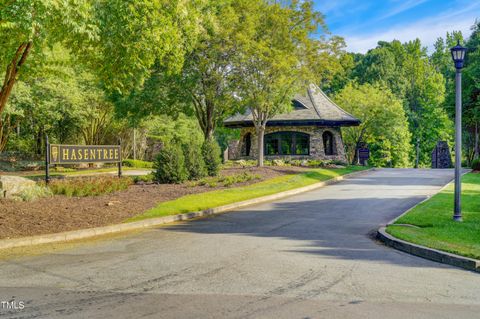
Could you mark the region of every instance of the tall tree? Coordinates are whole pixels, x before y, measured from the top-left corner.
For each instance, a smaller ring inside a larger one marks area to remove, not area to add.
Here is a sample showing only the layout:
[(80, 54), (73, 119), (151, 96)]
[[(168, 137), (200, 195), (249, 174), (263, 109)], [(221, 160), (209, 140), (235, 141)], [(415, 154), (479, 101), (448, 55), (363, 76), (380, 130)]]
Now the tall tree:
[(15, 84), (22, 72), (26, 68), (28, 59), (32, 55), (37, 58), (37, 62), (42, 60), (42, 49), (67, 37), (74, 37), (79, 40), (95, 36), (94, 27), (86, 22), (85, 18), (88, 14), (91, 6), (87, 0), (77, 0), (74, 4), (66, 1), (52, 0), (16, 0), (3, 2), (0, 6), (0, 67), (4, 72), (3, 82), (0, 91), (0, 115), (3, 111)]
[[(109, 93), (125, 94), (142, 85), (155, 63), (160, 63), (167, 73), (179, 72), (184, 61), (184, 54), (191, 49), (199, 29), (198, 23), (205, 0), (184, 1), (180, 0), (82, 0), (67, 1), (59, 0), (15, 0), (0, 3), (0, 70), (5, 70), (5, 75), (0, 90), (0, 115), (4, 109), (16, 82), (22, 76), (25, 80), (35, 67), (45, 62), (45, 51), (57, 44), (61, 43), (75, 53), (76, 59), (89, 67), (103, 84), (103, 88)], [(4, 117), (0, 116), (0, 129), (2, 130)]]
[(464, 146), (466, 150), (465, 154), (469, 163), (471, 163), (473, 159), (478, 159), (480, 156), (480, 84), (479, 80), (480, 76), (480, 21), (477, 21), (472, 27), (472, 32), (465, 44), (468, 50), (467, 53), (463, 82), (463, 125), (465, 141)]
[(364, 142), (368, 144), (371, 151), (371, 157), (368, 163), (375, 166), (405, 167), (409, 165), (410, 140), (411, 135), (408, 129), (408, 121), (401, 100), (396, 97), (389, 89), (383, 86), (366, 84), (361, 85), (349, 83), (346, 87), (341, 90), (335, 97), (335, 101), (347, 111), (361, 120), (361, 124), (356, 127), (347, 127), (343, 129), (343, 136), (349, 161), (354, 164), (357, 160), (357, 150), (361, 142)]
[(121, 114), (127, 114), (131, 117), (139, 120), (152, 114), (164, 114), (177, 115), (180, 110), (188, 114), (194, 114), (197, 119), (206, 139), (212, 138), (217, 124), (221, 120), (235, 109), (231, 82), (232, 62), (236, 49), (235, 40), (242, 32), (242, 23), (239, 19), (239, 2), (230, 0), (221, 0), (219, 1), (210, 1), (202, 10), (201, 30), (195, 43), (186, 55), (184, 64), (180, 72), (173, 74), (166, 72), (165, 68), (159, 63), (155, 65), (144, 85), (130, 93), (127, 98), (117, 100), (117, 111)]
[(386, 86), (402, 101), (408, 119), (412, 139), (411, 143), (414, 147), (411, 152), (411, 157), (417, 166), (426, 166), (430, 164), (430, 154), (438, 140), (445, 140), (450, 141), (453, 125), (443, 107), (443, 103), (445, 95), (445, 80), (435, 67), (429, 58), (426, 50), (418, 39), (403, 44), (398, 41), (386, 42), (379, 42), (377, 48), (370, 50), (365, 56), (361, 58), (354, 71), (355, 77), (360, 83), (380, 83)]
[(236, 88), (235, 93), (243, 108), (251, 110), (258, 139), (258, 166), (263, 166), (263, 144), (265, 128), (268, 120), (276, 114), (290, 110), (292, 98), (308, 80), (315, 81), (315, 75), (308, 62), (312, 61), (311, 57), (319, 51), (319, 41), (314, 40), (310, 35), (320, 28), (325, 28), (322, 15), (314, 10), (312, 1), (290, 1), (288, 5), (283, 6), (275, 2), (268, 3), (263, 1), (251, 0), (242, 2), (241, 6), (247, 6), (249, 10), (242, 10), (246, 15), (240, 18), (247, 29), (247, 36), (238, 39), (238, 54), (235, 61), (235, 78)]
[(107, 91), (128, 94), (134, 89), (142, 86), (144, 82), (150, 75), (151, 70), (157, 62), (169, 73), (175, 73), (181, 70), (185, 55), (195, 44), (202, 17), (202, 13), (206, 0), (95, 0), (88, 17), (88, 23), (93, 24), (96, 32), (95, 36), (82, 41), (74, 37), (67, 38), (69, 47), (73, 48), (81, 61), (86, 63), (99, 77)]

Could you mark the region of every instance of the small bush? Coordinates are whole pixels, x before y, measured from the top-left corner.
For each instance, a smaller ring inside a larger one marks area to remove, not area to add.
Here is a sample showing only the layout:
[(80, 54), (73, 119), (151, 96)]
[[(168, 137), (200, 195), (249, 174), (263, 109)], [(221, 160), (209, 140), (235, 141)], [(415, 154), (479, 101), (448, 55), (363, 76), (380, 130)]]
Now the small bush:
[(152, 183), (155, 179), (155, 177), (153, 173), (149, 173), (151, 174), (135, 176), (133, 178), (134, 183), (140, 183), (138, 182), (148, 183)]
[(128, 186), (132, 184), (133, 180), (128, 177), (121, 178), (115, 177), (85, 177), (53, 180), (47, 185), (54, 194), (79, 197), (94, 196), (111, 193), (117, 191), (123, 190), (128, 188)]
[(185, 166), (188, 173), (188, 180), (196, 180), (204, 177), (208, 174), (205, 162), (201, 152), (200, 146), (192, 140), (182, 145), (183, 152), (185, 159)]
[(155, 172), (154, 171), (155, 180), (161, 183), (181, 183), (188, 179), (188, 173), (185, 167), (185, 160), (184, 155), (180, 147), (175, 144), (171, 144), (166, 146), (160, 150), (157, 156), (154, 164)]
[(280, 159), (276, 159), (272, 160), (272, 166), (286, 166), (286, 165), (285, 161), (284, 161)]
[(302, 166), (302, 162), (305, 162), (302, 160), (291, 160), (290, 163), (292, 166)]
[(480, 159), (476, 159), (472, 161), (471, 168), (476, 171), (480, 171)]
[(122, 164), (127, 167), (140, 168), (153, 168), (154, 163), (152, 162), (139, 160), (127, 159), (122, 161)]
[(42, 185), (35, 185), (35, 186), (28, 188), (21, 192), (18, 196), (21, 200), (26, 201), (30, 201), (35, 200), (39, 198), (45, 197), (49, 197), (53, 195), (52, 191), (49, 188)]
[(220, 148), (217, 142), (213, 139), (208, 139), (203, 142), (202, 148), (202, 155), (207, 168), (207, 172), (209, 176), (214, 176), (218, 175), (219, 169), (220, 171), (221, 157), (220, 159), (221, 152)]

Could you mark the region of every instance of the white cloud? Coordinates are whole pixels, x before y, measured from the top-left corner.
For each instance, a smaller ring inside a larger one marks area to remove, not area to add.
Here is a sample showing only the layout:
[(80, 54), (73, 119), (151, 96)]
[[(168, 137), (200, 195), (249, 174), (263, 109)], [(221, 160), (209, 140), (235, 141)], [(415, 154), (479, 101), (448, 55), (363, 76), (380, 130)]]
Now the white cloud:
[(431, 48), (438, 37), (445, 37), (446, 32), (457, 31), (461, 31), (466, 38), (470, 35), (470, 27), (474, 24), (477, 17), (480, 17), (480, 13), (476, 10), (480, 7), (478, 2), (457, 11), (449, 13), (444, 13), (435, 17), (428, 18), (406, 25), (396, 25), (381, 31), (361, 36), (354, 34), (344, 34), (349, 51), (364, 53), (377, 46), (378, 41), (388, 41), (397, 40), (404, 42), (419, 38), (424, 46)]
[(401, 1), (401, 4), (396, 7), (392, 8), (389, 12), (379, 18), (378, 20), (382, 20), (397, 15), (413, 8), (429, 0), (409, 0), (407, 1)]

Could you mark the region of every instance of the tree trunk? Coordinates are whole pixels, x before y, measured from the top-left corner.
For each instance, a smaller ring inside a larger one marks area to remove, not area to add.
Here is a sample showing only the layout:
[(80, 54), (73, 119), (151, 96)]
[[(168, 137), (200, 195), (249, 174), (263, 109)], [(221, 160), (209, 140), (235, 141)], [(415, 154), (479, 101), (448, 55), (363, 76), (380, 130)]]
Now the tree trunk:
[(20, 69), (25, 62), (30, 52), (32, 45), (32, 41), (28, 41), (30, 42), (25, 42), (20, 45), (11, 61), (7, 67), (3, 84), (0, 90), (0, 115), (5, 108), (7, 102), (9, 98), (14, 85), (17, 79), (18, 73)]
[(213, 139), (214, 134), (214, 130), (213, 127), (209, 127), (207, 126), (204, 130), (204, 132), (203, 130), (205, 140), (208, 140)]
[(475, 123), (475, 134), (474, 151), (474, 159), (478, 159), (479, 157), (480, 150), (478, 149), (480, 148), (479, 143), (479, 130), (478, 123)]
[(256, 130), (257, 136), (258, 146), (257, 144), (258, 153), (257, 166), (259, 167), (263, 167), (264, 165), (264, 138), (265, 128), (263, 125), (259, 125)]
[(36, 155), (39, 156), (42, 154), (43, 135), (43, 130), (39, 130), (37, 133), (36, 138)]
[(136, 160), (136, 129), (134, 126), (133, 131), (133, 159)]
[(420, 141), (421, 140), (417, 139), (416, 147), (416, 151), (415, 168), (417, 169), (419, 168), (419, 164), (420, 150)]
[(10, 128), (10, 117), (8, 114), (3, 121), (1, 117), (0, 118), (0, 152), (1, 152), (5, 149), (8, 138), (8, 136)]

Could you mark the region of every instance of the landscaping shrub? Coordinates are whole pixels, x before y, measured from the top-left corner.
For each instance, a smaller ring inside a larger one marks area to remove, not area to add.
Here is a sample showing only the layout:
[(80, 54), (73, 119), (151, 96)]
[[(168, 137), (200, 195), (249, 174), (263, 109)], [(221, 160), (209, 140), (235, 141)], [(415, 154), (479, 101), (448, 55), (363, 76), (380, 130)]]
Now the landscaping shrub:
[(189, 142), (182, 145), (184, 157), (185, 157), (185, 166), (188, 173), (188, 180), (196, 180), (204, 177), (208, 174), (205, 162), (201, 152), (200, 145), (191, 140)]
[(122, 164), (127, 167), (140, 168), (153, 168), (154, 163), (152, 162), (139, 160), (127, 159), (122, 161)]
[(188, 173), (185, 167), (185, 160), (183, 152), (181, 148), (176, 144), (167, 145), (159, 151), (154, 164), (155, 171), (154, 172), (155, 180), (161, 183), (181, 183), (188, 179)]
[(208, 176), (217, 176), (220, 169), (221, 160), (220, 155), (221, 157), (221, 151), (219, 146), (217, 142), (213, 139), (206, 139), (202, 146), (202, 153), (204, 161), (206, 165)]
[(82, 197), (89, 196), (94, 196), (111, 193), (117, 191), (127, 189), (129, 185), (131, 185), (133, 181), (131, 178), (127, 177), (120, 178), (103, 176), (104, 177), (84, 177), (64, 179), (56, 179), (51, 181), (48, 185), (53, 194)]
[(476, 159), (472, 161), (472, 163), (471, 168), (476, 171), (480, 171), (480, 159)]
[(143, 175), (133, 176), (133, 179), (134, 183), (152, 183), (155, 179), (155, 177), (153, 173), (149, 173), (151, 174)]
[(286, 162), (280, 159), (276, 159), (272, 160), (272, 166), (286, 166)]
[(42, 185), (36, 185), (33, 187), (31, 187), (21, 192), (18, 197), (22, 200), (25, 201), (30, 201), (35, 200), (39, 198), (45, 197), (49, 197), (53, 195), (53, 192), (49, 188)]

